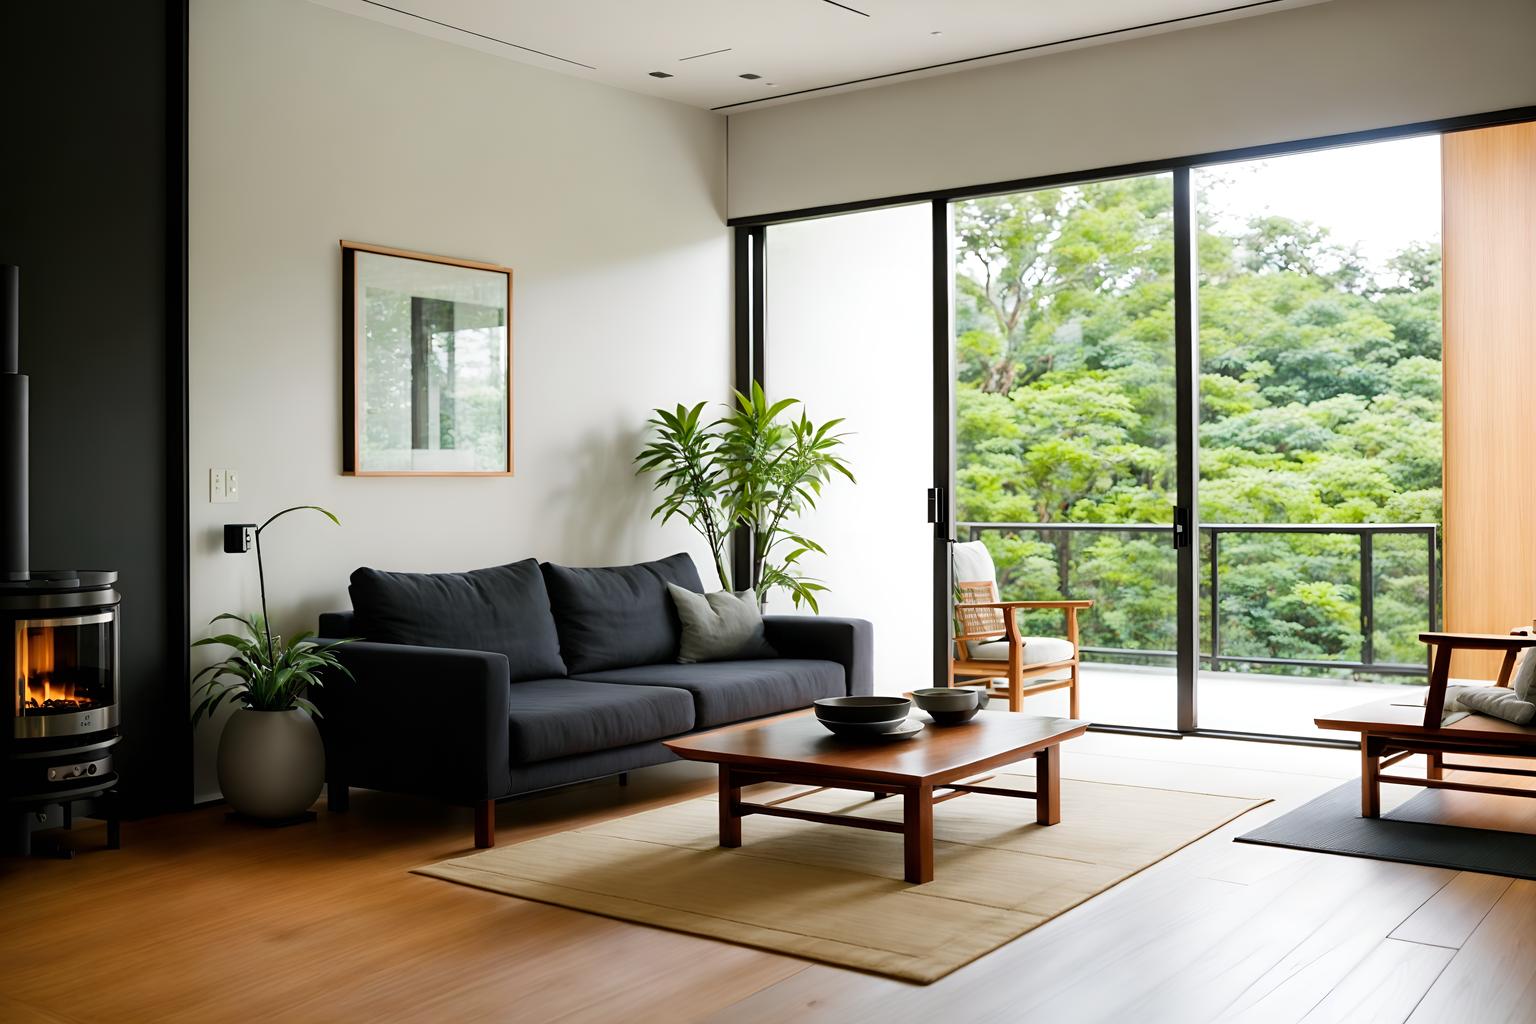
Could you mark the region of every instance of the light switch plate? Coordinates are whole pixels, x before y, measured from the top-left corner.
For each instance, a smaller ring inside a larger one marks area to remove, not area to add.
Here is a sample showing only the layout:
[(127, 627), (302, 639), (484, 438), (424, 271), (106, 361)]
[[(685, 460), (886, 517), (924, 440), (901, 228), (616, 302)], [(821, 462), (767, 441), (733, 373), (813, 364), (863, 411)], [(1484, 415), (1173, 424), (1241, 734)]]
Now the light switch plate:
[(233, 469), (209, 469), (209, 503), (233, 503), (239, 501), (239, 489), (238, 472)]

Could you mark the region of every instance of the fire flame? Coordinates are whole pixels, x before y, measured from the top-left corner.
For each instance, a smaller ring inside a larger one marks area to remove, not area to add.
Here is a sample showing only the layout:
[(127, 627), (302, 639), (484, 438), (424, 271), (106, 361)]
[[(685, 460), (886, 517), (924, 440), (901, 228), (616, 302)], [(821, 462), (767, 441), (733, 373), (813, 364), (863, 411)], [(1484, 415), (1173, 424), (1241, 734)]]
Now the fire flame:
[(95, 702), (88, 694), (78, 692), (74, 682), (57, 679), (54, 626), (26, 627), (16, 645), (19, 714), (29, 710), (75, 710), (91, 706)]

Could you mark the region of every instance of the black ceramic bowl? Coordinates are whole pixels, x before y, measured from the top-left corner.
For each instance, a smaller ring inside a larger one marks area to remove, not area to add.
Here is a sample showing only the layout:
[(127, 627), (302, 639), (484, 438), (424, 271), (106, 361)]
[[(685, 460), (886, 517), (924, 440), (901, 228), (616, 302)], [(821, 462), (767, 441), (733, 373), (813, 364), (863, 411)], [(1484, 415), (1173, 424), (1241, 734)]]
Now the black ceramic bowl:
[(909, 698), (876, 696), (849, 696), (817, 699), (814, 703), (815, 714), (820, 721), (843, 724), (866, 724), (891, 723), (892, 729), (906, 718), (912, 707), (912, 702)]
[(958, 712), (974, 710), (979, 706), (979, 694), (976, 689), (968, 687), (936, 687), (913, 690), (913, 697), (918, 708), (930, 712)]
[(936, 725), (943, 726), (959, 725), (971, 720), (985, 703), (986, 692), (978, 688), (968, 687), (939, 687), (914, 690), (913, 696), (918, 707), (929, 714)]

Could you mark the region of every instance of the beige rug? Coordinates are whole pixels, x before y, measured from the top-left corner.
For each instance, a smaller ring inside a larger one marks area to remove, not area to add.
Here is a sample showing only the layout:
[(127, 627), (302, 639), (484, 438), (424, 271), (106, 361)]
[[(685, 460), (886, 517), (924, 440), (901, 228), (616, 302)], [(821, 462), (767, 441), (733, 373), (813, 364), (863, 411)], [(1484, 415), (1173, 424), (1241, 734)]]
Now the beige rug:
[[(718, 849), (716, 800), (702, 798), (436, 864), (416, 872), (487, 890), (920, 982), (932, 982), (1038, 926), (1267, 801), (1063, 779), (1061, 824), (1047, 828), (1033, 824), (1033, 801), (971, 793), (935, 807), (935, 881), (916, 886), (905, 883), (900, 835), (761, 816), (744, 819), (742, 848)], [(900, 798), (877, 801), (848, 791), (812, 790), (794, 798), (794, 807), (900, 820)], [(988, 784), (1030, 790), (1032, 777), (996, 774)]]

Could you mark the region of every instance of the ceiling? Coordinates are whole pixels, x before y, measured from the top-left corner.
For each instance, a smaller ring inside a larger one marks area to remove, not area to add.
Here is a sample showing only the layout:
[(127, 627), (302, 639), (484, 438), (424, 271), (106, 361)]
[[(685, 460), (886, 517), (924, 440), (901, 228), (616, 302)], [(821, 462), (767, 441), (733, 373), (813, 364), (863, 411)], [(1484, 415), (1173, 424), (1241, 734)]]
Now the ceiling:
[(328, 6), (531, 65), (699, 107), (728, 111), (850, 88), (1018, 59), (1052, 48), (1108, 42), (1127, 33), (1174, 30), (1207, 21), (1267, 13), (1319, 0), (832, 0), (314, 0)]

